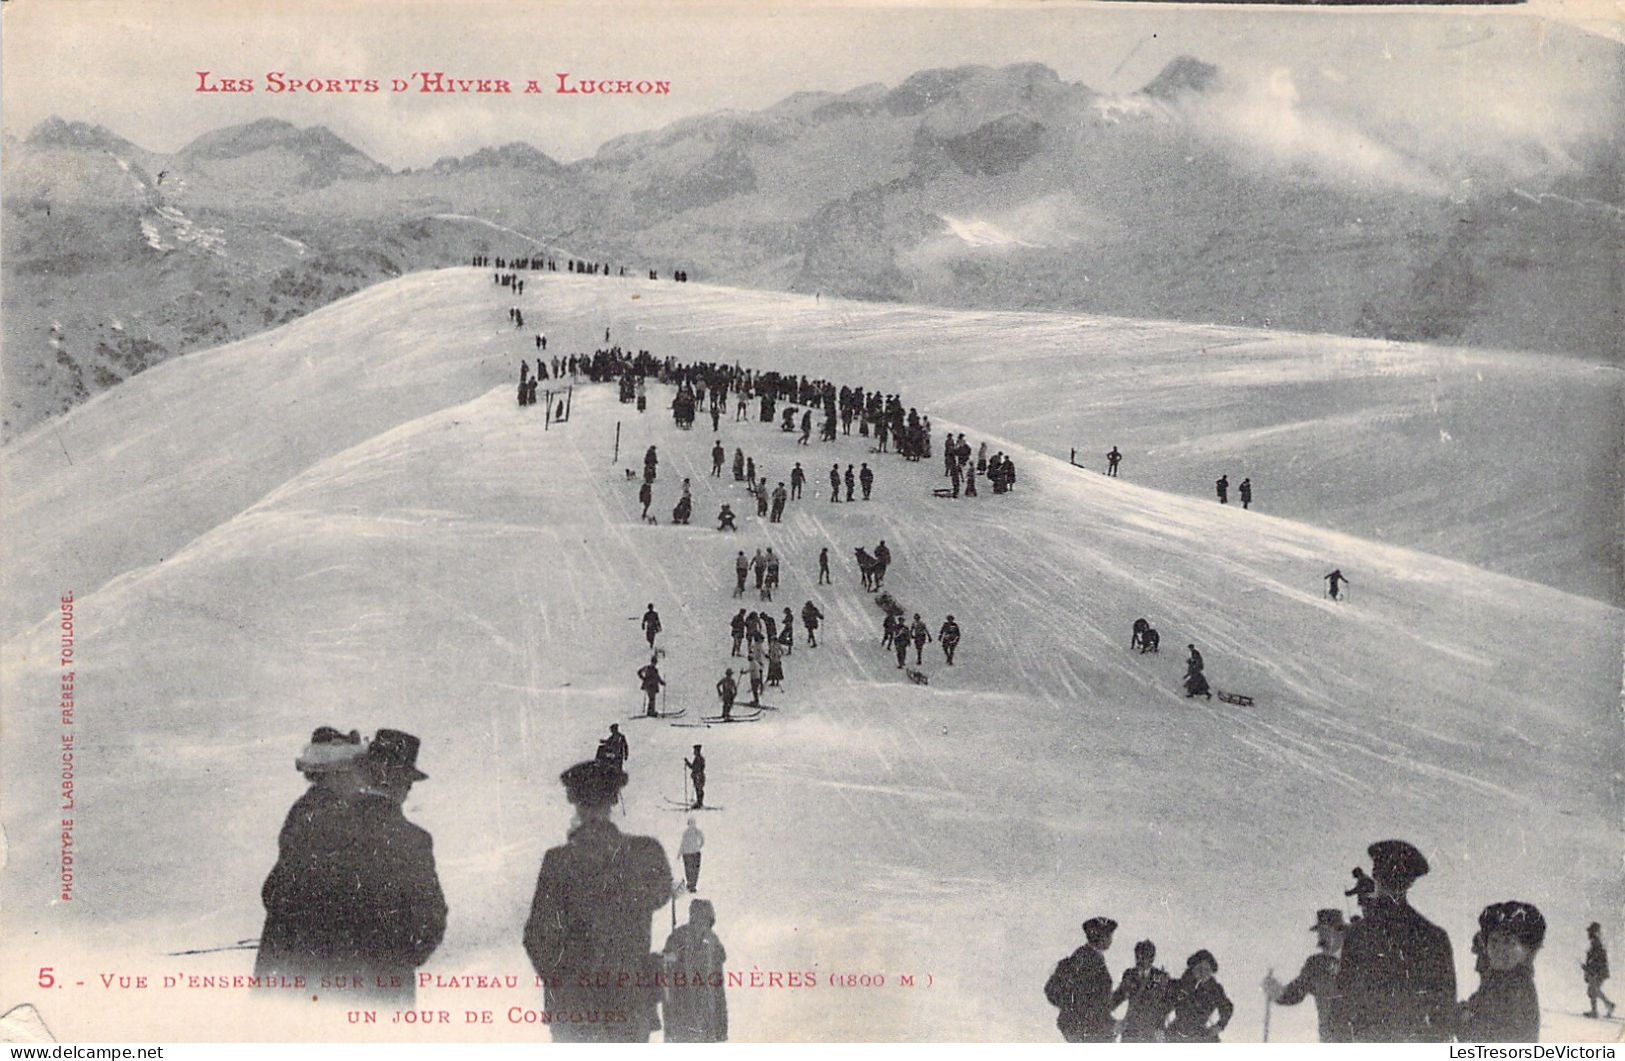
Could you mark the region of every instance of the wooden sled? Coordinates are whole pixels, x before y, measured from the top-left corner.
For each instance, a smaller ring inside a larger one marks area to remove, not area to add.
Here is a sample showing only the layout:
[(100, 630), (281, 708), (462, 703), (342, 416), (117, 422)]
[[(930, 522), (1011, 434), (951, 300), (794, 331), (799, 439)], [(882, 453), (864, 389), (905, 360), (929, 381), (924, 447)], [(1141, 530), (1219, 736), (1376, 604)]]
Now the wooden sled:
[(1254, 706), (1255, 701), (1253, 697), (1241, 694), (1231, 693), (1215, 690), (1215, 694), (1220, 701), (1240, 706)]

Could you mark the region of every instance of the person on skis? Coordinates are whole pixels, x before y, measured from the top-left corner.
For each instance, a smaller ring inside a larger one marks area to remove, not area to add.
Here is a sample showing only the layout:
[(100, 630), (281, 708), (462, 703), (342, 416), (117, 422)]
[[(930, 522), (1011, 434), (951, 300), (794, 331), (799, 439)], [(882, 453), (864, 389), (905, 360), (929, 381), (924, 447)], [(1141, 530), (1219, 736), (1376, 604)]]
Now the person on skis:
[(691, 809), (703, 809), (703, 800), (706, 776), (706, 763), (700, 744), (694, 744), (693, 749), (693, 756), (692, 760), (685, 758), (684, 765), (689, 771), (695, 794), (694, 802)]
[(638, 670), (637, 675), (640, 680), (641, 687), (646, 696), (646, 717), (657, 717), (656, 702), (657, 695), (665, 683), (658, 670), (656, 657), (651, 656), (650, 662)]
[(1341, 585), (1350, 582), (1339, 570), (1335, 570), (1322, 578), (1328, 583), (1328, 595), (1334, 601), (1339, 599)]
[(731, 668), (727, 668), (724, 675), (715, 686), (721, 703), (721, 717), (725, 720), (731, 719), (731, 715), (737, 693), (737, 685)]

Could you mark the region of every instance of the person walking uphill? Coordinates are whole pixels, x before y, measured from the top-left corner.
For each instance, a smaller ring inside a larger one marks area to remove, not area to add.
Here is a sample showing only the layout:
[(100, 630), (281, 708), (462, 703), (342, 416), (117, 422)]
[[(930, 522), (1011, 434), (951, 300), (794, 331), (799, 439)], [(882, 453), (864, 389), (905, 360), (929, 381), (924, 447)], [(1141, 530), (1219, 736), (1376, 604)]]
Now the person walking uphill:
[(575, 806), (577, 822), (569, 831), (566, 843), (548, 850), (543, 859), (522, 940), (536, 975), (544, 981), (544, 1008), (555, 1017), (549, 1025), (554, 1042), (645, 1042), (659, 1023), (656, 1010), (658, 994), (651, 966), (651, 918), (672, 896), (670, 865), (657, 839), (622, 834), (609, 818), (628, 776), (611, 762), (593, 761), (576, 764), (559, 775), (569, 802)]
[(808, 643), (808, 647), (817, 647), (816, 633), (823, 618), (823, 614), (813, 601), (809, 600), (804, 603), (802, 611), (802, 621), (806, 631)]
[(955, 653), (961, 637), (961, 631), (953, 615), (949, 615), (939, 630), (938, 641), (945, 654), (946, 666), (953, 666)]
[(923, 648), (924, 644), (932, 640), (927, 627), (919, 615), (915, 612), (910, 629), (910, 634), (916, 650), (916, 666), (922, 665)]
[(1087, 942), (1057, 964), (1044, 988), (1045, 998), (1060, 1010), (1056, 1021), (1057, 1027), (1067, 1042), (1110, 1042), (1115, 1032), (1115, 1023), (1111, 1015), (1112, 979), (1104, 960), (1104, 953), (1110, 946), (1118, 924), (1109, 917), (1094, 917), (1082, 924)]
[(1606, 1017), (1614, 1016), (1615, 1005), (1602, 990), (1602, 984), (1610, 977), (1610, 971), (1607, 952), (1602, 942), (1600, 922), (1591, 922), (1587, 929), (1588, 947), (1586, 957), (1581, 966), (1587, 990), (1590, 1011), (1585, 1015), (1594, 1019), (1598, 1017), (1597, 1003), (1599, 999), (1606, 1005)]
[(657, 636), (662, 630), (660, 618), (652, 603), (649, 603), (641, 621), (641, 625), (644, 631), (648, 645), (652, 650)]

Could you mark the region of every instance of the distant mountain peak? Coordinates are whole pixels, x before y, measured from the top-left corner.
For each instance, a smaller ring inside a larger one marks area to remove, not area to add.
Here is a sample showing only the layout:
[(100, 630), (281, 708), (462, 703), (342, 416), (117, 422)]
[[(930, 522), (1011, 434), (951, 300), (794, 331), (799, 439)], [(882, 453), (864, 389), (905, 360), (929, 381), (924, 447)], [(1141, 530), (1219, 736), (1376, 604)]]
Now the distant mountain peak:
[(502, 167), (520, 168), (552, 173), (562, 169), (561, 164), (531, 144), (515, 141), (504, 145), (484, 147), (469, 155), (461, 157), (448, 156), (437, 160), (431, 168), (435, 171), (444, 173), (472, 169)]
[(190, 160), (217, 160), (243, 157), (275, 146), (317, 161), (329, 163), (341, 160), (376, 170), (384, 168), (324, 126), (317, 125), (301, 128), (283, 119), (263, 118), (247, 123), (225, 127), (199, 136), (180, 150), (177, 155)]
[(29, 134), (26, 141), (30, 145), (74, 148), (96, 150), (106, 150), (121, 154), (136, 150), (135, 146), (100, 125), (78, 121), (69, 121), (53, 115), (39, 123)]
[(1206, 92), (1220, 76), (1218, 67), (1190, 56), (1179, 56), (1168, 63), (1157, 76), (1141, 90), (1143, 94), (1161, 100), (1168, 101), (1182, 95)]

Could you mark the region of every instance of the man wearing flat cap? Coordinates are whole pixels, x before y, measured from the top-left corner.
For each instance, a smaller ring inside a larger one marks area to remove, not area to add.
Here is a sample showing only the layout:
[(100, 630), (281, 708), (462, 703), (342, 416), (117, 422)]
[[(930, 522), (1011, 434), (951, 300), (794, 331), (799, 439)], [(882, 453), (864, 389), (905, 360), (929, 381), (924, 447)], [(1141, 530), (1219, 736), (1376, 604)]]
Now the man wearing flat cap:
[(1407, 895), (1412, 884), (1430, 870), (1426, 859), (1413, 845), (1399, 840), (1386, 840), (1369, 846), (1376, 889), (1361, 921), (1351, 927), (1346, 937), (1336, 983), (1337, 995), (1333, 1008), (1340, 1042), (1447, 1042), (1453, 1035), (1456, 993), (1453, 953), (1448, 934), (1409, 906)]
[(1309, 957), (1294, 980), (1283, 986), (1272, 975), (1265, 978), (1263, 988), (1265, 995), (1275, 1003), (1287, 1006), (1297, 1005), (1310, 995), (1315, 998), (1321, 1043), (1337, 1041), (1337, 1030), (1333, 1019), (1337, 977), (1340, 964), (1339, 957), (1348, 929), (1341, 909), (1324, 908), (1317, 911), (1316, 924), (1310, 928), (1316, 933), (1319, 952)]
[(560, 776), (569, 800), (578, 810), (565, 844), (545, 852), (522, 942), (536, 972), (544, 981), (544, 998), (553, 1042), (644, 1042), (659, 1025), (657, 1014), (659, 960), (651, 958), (651, 917), (674, 893), (670, 865), (657, 839), (622, 834), (609, 817), (628, 778), (618, 764), (597, 759), (572, 766)]
[[(428, 777), (416, 767), (419, 740), (399, 730), (382, 729), (353, 761), (360, 781), (353, 794), (332, 803), (306, 821), (266, 881), (262, 893), (268, 916), (256, 973), (304, 974), (313, 994), (359, 995), (410, 1006), (415, 998), (415, 970), (428, 960), (443, 938), (447, 909), (436, 871), (430, 834), (405, 819), (401, 808), (413, 784)], [(345, 976), (344, 987), (322, 990), (322, 977)], [(319, 764), (325, 758), (308, 747), (300, 762)]]
[(1059, 1009), (1057, 1027), (1068, 1042), (1111, 1042), (1115, 1034), (1115, 1022), (1111, 1015), (1114, 984), (1102, 953), (1110, 947), (1118, 923), (1107, 917), (1094, 917), (1083, 923), (1087, 943), (1058, 963), (1045, 987), (1046, 998)]

